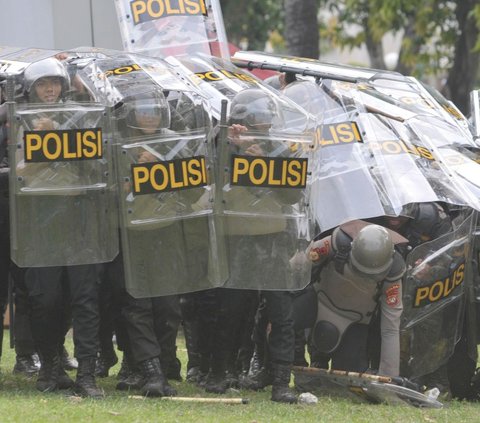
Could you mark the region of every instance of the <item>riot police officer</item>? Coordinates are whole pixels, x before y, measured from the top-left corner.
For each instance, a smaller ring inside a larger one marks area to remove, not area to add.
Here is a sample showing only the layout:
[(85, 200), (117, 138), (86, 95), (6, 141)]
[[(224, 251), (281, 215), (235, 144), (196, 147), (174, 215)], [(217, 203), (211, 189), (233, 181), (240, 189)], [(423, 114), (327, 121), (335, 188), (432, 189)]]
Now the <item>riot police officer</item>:
[[(96, 356), (98, 349), (98, 326), (99, 322), (98, 301), (98, 277), (96, 265), (84, 265), (41, 267), (30, 267), (25, 270), (24, 278), (20, 282), (28, 294), (32, 328), (35, 344), (41, 359), (41, 368), (36, 385), (37, 389), (43, 392), (73, 387), (76, 393), (80, 395), (95, 398), (103, 398), (103, 392), (97, 387), (94, 375)], [(63, 64), (55, 58), (49, 58), (34, 63), (27, 67), (24, 73), (24, 89), (26, 102), (56, 105), (64, 101), (70, 86), (70, 77)], [(75, 355), (79, 363), (75, 384), (71, 381), (61, 367), (59, 353), (62, 349), (65, 332), (65, 308), (67, 304), (71, 306)], [(30, 122), (31, 130), (51, 130), (60, 125), (54, 116), (47, 113), (41, 113)], [(42, 201), (43, 206), (48, 200), (51, 207), (66, 199), (57, 196), (43, 196)], [(25, 170), (21, 165), (17, 165), (17, 174)], [(35, 173), (27, 177), (35, 178)]]
[[(134, 360), (143, 373), (143, 379), (138, 386), (143, 394), (149, 396), (176, 396), (176, 391), (169, 383), (165, 375), (180, 379), (180, 363), (176, 356), (176, 336), (181, 319), (179, 299), (176, 295), (169, 296), (136, 298), (127, 293), (127, 301), (123, 311)], [(151, 253), (150, 257), (144, 257), (146, 274), (153, 274), (160, 264), (162, 274), (157, 276), (173, 285), (181, 278), (180, 266), (184, 265), (177, 254), (178, 250), (183, 251), (183, 247), (177, 243), (182, 241), (177, 235), (181, 230), (179, 221), (166, 221), (147, 224), (137, 228), (129, 228), (129, 242), (146, 246)], [(171, 122), (169, 105), (161, 89), (139, 93), (127, 101), (128, 109), (126, 119), (127, 131), (131, 137), (164, 135), (174, 133), (169, 129)], [(138, 220), (150, 215), (151, 211), (161, 207), (167, 213), (176, 207), (176, 201), (148, 196), (136, 196), (135, 201), (135, 215)], [(152, 162), (159, 159), (154, 155), (166, 154), (168, 147), (156, 146), (145, 149), (139, 147), (134, 159), (139, 163)]]
[[(380, 226), (361, 221), (352, 221), (335, 229), (331, 235), (314, 242), (309, 251), (310, 257), (316, 266), (320, 266), (319, 276), (303, 295), (297, 298), (295, 310), (296, 324), (300, 327), (312, 327), (312, 339), (318, 350), (332, 357), (332, 368), (343, 370), (364, 372), (371, 368), (367, 349), (368, 329), (370, 321), (378, 307), (381, 320), (381, 349), (378, 370), (379, 375), (398, 376), (400, 363), (400, 340), (399, 331), (402, 308), (402, 288), (401, 279), (405, 271), (405, 263), (402, 257), (395, 249), (395, 244), (405, 243), (406, 239), (395, 233)], [(309, 316), (302, 307), (316, 297), (315, 307), (311, 307)]]
[[(258, 281), (258, 276), (251, 273), (261, 269), (279, 286), (288, 285), (285, 280), (293, 252), (291, 248), (292, 240), (287, 230), (287, 224), (280, 207), (295, 203), (298, 197), (297, 191), (279, 188), (263, 196), (257, 191), (242, 186), (230, 195), (226, 194), (226, 201), (234, 206), (240, 204), (253, 204), (250, 213), (259, 214), (252, 218), (234, 216), (226, 218), (225, 225), (231, 265), (228, 286), (255, 288), (250, 281)], [(294, 357), (294, 341), (295, 337), (292, 313), (292, 296), (289, 291), (271, 290), (262, 290), (260, 295), (264, 298), (266, 316), (271, 328), (268, 340), (269, 358), (271, 366), (268, 376), (244, 385), (258, 389), (272, 384), (272, 401), (294, 403), (298, 399), (289, 388), (291, 369)], [(268, 156), (274, 149), (269, 141), (256, 138), (255, 134), (268, 134), (276, 119), (280, 118), (281, 111), (274, 98), (265, 91), (257, 88), (249, 88), (238, 93), (231, 102), (229, 137), (232, 154), (256, 157)], [(258, 293), (252, 290), (231, 290), (222, 290), (221, 303), (226, 305), (220, 309), (228, 311), (226, 318), (220, 318), (220, 324), (230, 324), (234, 330), (220, 330), (220, 333), (231, 333), (237, 335), (241, 320), (248, 319), (244, 311), (250, 309), (249, 305), (258, 302)], [(261, 212), (267, 210), (282, 216), (274, 219), (263, 216)], [(257, 289), (263, 288), (259, 281)]]
[[(405, 244), (400, 250), (406, 259), (410, 251), (415, 248), (424, 243), (437, 239), (453, 230), (451, 218), (444, 208), (438, 203), (434, 202), (425, 202), (427, 203), (409, 204), (403, 207), (399, 216), (384, 216), (380, 221), (387, 227), (396, 231), (408, 239), (408, 244)], [(444, 398), (450, 397), (450, 390), (447, 364), (443, 363), (438, 369), (431, 373), (424, 375), (416, 381), (430, 388), (438, 388)], [(432, 335), (441, 331), (444, 323), (442, 315), (437, 315), (424, 320), (424, 325), (431, 325), (429, 331)], [(424, 275), (435, 270), (428, 265), (425, 265)], [(434, 345), (430, 342), (429, 347), (434, 348)]]

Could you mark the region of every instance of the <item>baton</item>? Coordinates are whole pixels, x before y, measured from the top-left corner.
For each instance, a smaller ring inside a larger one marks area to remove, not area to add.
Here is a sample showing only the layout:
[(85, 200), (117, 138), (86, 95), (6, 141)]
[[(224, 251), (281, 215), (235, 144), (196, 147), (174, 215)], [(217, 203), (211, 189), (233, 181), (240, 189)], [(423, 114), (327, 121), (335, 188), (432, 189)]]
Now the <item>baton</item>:
[(171, 401), (178, 402), (184, 402), (207, 403), (212, 403), (233, 404), (248, 404), (250, 399), (242, 398), (227, 398), (193, 397), (161, 397), (161, 400)]
[(374, 375), (372, 374), (345, 371), (341, 370), (327, 369), (323, 369), (311, 367), (293, 366), (293, 370), (311, 373), (331, 374), (331, 375), (351, 377), (358, 377), (375, 381), (385, 383), (392, 383), (393, 381), (392, 377)]
[(331, 370), (308, 367), (294, 366), (293, 369), (294, 370), (310, 373), (319, 373), (328, 374), (347, 377), (357, 377), (374, 381), (384, 383), (388, 383), (393, 384), (407, 388), (418, 392), (422, 392), (421, 386), (403, 377), (393, 377), (369, 374), (367, 373), (352, 372), (340, 370), (330, 369)]

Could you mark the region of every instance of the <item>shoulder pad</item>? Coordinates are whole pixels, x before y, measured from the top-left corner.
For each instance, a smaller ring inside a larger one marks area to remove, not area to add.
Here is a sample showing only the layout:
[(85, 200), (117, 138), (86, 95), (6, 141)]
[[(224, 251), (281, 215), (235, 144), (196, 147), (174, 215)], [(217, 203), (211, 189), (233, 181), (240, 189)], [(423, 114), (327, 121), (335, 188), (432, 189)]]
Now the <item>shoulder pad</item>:
[(332, 234), (332, 246), (334, 250), (335, 251), (342, 252), (346, 252), (350, 251), (351, 247), (352, 238), (345, 232), (339, 227), (337, 228), (336, 228)]
[(389, 281), (395, 281), (400, 280), (403, 276), (406, 270), (406, 264), (402, 256), (396, 250), (393, 257), (393, 262), (389, 272), (384, 280)]

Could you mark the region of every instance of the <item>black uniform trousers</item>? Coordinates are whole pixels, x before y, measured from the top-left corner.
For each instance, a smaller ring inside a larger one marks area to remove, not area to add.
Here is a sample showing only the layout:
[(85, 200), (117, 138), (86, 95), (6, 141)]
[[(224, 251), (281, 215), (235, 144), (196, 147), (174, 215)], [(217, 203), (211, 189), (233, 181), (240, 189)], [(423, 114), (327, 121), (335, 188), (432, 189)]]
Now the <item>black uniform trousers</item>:
[(136, 299), (127, 294), (129, 298), (126, 306), (123, 310), (126, 321), (126, 325), (130, 343), (135, 362), (140, 363), (144, 361), (159, 357), (162, 364), (167, 365), (172, 363), (176, 358), (176, 339), (178, 330), (181, 320), (179, 297), (175, 295), (169, 296)]
[(94, 265), (79, 265), (77, 266), (49, 267), (28, 268), (25, 272), (24, 282), (30, 305), (32, 331), (36, 347), (41, 356), (48, 359), (58, 354), (62, 344), (65, 331), (65, 308), (69, 305), (71, 309), (73, 328), (73, 337), (75, 349), (75, 357), (80, 361), (84, 359), (95, 358), (98, 350), (99, 306), (98, 301), (99, 295), (98, 268)]

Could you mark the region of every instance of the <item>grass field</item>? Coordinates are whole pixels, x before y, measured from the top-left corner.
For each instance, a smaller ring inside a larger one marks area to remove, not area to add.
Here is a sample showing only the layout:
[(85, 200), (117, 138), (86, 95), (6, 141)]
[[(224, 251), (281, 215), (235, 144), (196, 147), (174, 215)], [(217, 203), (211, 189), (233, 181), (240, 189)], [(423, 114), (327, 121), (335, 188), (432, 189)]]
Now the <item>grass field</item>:
[[(253, 423), (286, 422), (366, 422), (370, 423), (379, 422), (397, 423), (418, 422), (480, 422), (480, 404), (452, 401), (440, 410), (420, 409), (409, 406), (396, 406), (361, 404), (351, 400), (325, 397), (319, 398), (318, 404), (312, 405), (301, 404), (291, 405), (272, 403), (270, 399), (270, 388), (263, 392), (233, 391), (220, 397), (241, 397), (250, 399), (249, 404), (241, 405), (209, 404), (169, 402), (165, 400), (150, 398), (144, 398), (133, 392), (129, 393), (115, 391), (117, 366), (110, 372), (112, 376), (97, 381), (106, 393), (106, 400), (92, 400), (75, 397), (64, 392), (41, 394), (35, 390), (34, 381), (10, 373), (14, 363), (14, 352), (8, 348), (8, 337), (6, 333), (2, 361), (2, 380), (0, 394), (0, 422), (20, 422), (24, 423), (45, 422), (127, 422), (131, 423), (164, 422), (248, 422)], [(173, 382), (180, 396), (195, 397), (216, 397), (186, 382)], [(186, 356), (183, 339), (179, 338), (179, 357), (184, 364)], [(66, 347), (72, 352), (71, 341)]]

